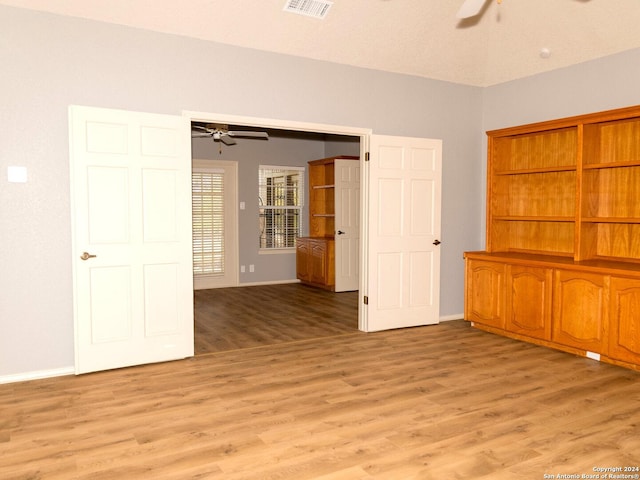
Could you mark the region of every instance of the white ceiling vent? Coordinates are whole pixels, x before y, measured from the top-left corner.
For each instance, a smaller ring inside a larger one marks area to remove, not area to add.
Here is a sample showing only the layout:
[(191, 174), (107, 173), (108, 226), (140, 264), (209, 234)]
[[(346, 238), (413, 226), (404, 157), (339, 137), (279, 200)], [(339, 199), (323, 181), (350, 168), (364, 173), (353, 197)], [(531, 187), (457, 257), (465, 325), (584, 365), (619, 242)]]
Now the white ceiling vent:
[(325, 0), (287, 0), (287, 1), (283, 10), (287, 12), (308, 16), (320, 19), (324, 19), (333, 3), (333, 2)]

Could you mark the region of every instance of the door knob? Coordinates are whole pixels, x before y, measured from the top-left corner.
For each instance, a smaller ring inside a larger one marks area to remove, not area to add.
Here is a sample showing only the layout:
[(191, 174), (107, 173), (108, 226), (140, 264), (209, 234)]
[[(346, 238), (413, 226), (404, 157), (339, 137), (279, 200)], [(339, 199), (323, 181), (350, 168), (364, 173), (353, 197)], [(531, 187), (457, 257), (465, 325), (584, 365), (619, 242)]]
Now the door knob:
[(433, 245), (437, 246), (442, 243), (437, 239), (433, 242)]
[(91, 258), (95, 258), (97, 256), (89, 253), (85, 251), (80, 257), (81, 259), (85, 261)]
[(337, 233), (338, 235), (342, 235), (346, 233), (340, 230), (338, 230)]

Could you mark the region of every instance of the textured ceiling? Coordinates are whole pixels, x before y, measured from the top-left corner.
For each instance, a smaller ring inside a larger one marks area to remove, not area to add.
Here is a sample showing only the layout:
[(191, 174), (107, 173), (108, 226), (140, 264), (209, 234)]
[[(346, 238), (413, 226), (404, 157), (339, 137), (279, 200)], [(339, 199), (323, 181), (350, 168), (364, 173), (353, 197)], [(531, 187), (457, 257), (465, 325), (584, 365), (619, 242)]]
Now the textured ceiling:
[[(640, 0), (504, 0), (499, 6), (496, 0), (488, 0), (480, 17), (460, 22), (455, 15), (463, 0), (335, 0), (326, 18), (322, 20), (284, 12), (284, 0), (0, 0), (0, 4), (50, 12), (235, 45), (374, 69), (479, 86), (487, 86), (586, 61), (626, 50), (640, 47)], [(540, 52), (544, 47), (550, 51), (550, 58), (541, 58)]]

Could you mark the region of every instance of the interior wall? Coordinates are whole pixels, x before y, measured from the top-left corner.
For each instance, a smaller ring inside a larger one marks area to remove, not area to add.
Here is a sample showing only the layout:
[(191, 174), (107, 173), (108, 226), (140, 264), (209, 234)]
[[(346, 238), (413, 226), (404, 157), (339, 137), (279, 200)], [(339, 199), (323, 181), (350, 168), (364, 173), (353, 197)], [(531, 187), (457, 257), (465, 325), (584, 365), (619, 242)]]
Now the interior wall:
[[(272, 134), (268, 140), (252, 139), (237, 139), (237, 144), (232, 146), (223, 145), (221, 154), (219, 141), (214, 143), (210, 138), (192, 138), (192, 157), (199, 159), (211, 159), (235, 161), (238, 165), (238, 202), (245, 202), (245, 210), (238, 210), (238, 230), (239, 242), (238, 249), (239, 265), (246, 265), (245, 273), (239, 272), (239, 280), (240, 284), (271, 282), (294, 281), (296, 277), (295, 252), (259, 254), (259, 224), (257, 194), (259, 165), (268, 165), (307, 167), (307, 161), (324, 157), (325, 147), (324, 137), (302, 134), (294, 136), (276, 136)], [(303, 212), (302, 222), (308, 232), (307, 208)], [(249, 272), (249, 267), (252, 263), (255, 267), (255, 272)]]
[[(71, 241), (68, 130), (68, 105), (73, 104), (180, 115), (183, 111), (220, 112), (224, 114), (366, 128), (380, 134), (443, 139), (443, 198), (442, 203), (441, 316), (456, 315), (463, 311), (463, 251), (477, 249), (481, 241), (482, 186), (478, 180), (482, 174), (481, 134), (482, 92), (479, 88), (233, 47), (220, 44), (9, 7), (0, 7), (1, 54), (0, 160), (0, 230), (2, 236), (0, 288), (0, 377), (66, 369), (74, 365), (71, 254)], [(7, 183), (6, 171), (9, 165), (27, 166), (28, 183)]]

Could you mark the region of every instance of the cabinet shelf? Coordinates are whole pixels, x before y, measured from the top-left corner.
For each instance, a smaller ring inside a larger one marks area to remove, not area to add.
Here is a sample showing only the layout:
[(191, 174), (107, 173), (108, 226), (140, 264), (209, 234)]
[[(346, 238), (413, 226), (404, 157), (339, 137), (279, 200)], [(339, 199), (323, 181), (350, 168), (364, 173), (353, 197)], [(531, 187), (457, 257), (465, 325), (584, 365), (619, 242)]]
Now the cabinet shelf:
[(601, 163), (587, 163), (583, 165), (583, 170), (587, 170), (610, 169), (615, 168), (636, 167), (640, 167), (640, 160), (634, 160), (630, 161), (624, 161)]
[(622, 217), (586, 217), (582, 219), (582, 223), (600, 223), (623, 224), (640, 224), (640, 218)]
[(576, 165), (570, 165), (566, 166), (549, 167), (535, 168), (528, 168), (497, 171), (495, 173), (496, 176), (523, 175), (524, 174), (539, 174), (561, 172), (575, 172), (577, 169)]
[(568, 222), (572, 223), (575, 221), (575, 217), (563, 216), (493, 216), (493, 220), (498, 221), (508, 221), (513, 222), (517, 221), (538, 222)]

